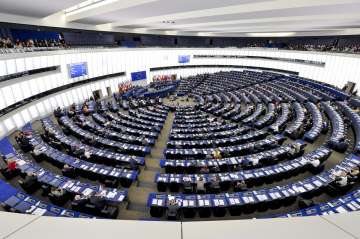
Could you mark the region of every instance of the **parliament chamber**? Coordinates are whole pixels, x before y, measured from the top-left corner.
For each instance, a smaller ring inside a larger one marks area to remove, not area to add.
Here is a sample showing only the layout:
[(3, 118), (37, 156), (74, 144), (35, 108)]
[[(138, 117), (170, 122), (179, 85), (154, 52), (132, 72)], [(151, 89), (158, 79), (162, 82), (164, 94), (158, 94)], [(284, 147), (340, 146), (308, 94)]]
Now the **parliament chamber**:
[(283, 0), (239, 1), (208, 0), (207, 6), (193, 0), (186, 4), (176, 0), (171, 3), (163, 0), (126, 1), (110, 0), (72, 0), (51, 4), (43, 0), (18, 0), (24, 5), (14, 6), (10, 0), (5, 0), (0, 6), (0, 238), (120, 238), (237, 238), (358, 238), (360, 234), (357, 224), (360, 214), (360, 59), (360, 32), (348, 22), (357, 20), (360, 3), (356, 1), (295, 1), (291, 4)]

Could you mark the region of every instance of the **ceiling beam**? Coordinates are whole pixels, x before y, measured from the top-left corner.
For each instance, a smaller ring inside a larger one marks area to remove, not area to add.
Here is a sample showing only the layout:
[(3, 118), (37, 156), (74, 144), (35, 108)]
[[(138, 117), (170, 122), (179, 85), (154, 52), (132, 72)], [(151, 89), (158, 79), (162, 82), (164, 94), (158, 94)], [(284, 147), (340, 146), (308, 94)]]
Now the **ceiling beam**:
[(86, 18), (95, 16), (97, 15), (106, 14), (106, 13), (120, 10), (125, 9), (144, 4), (154, 2), (159, 0), (114, 0), (112, 1), (111, 1), (107, 4), (100, 5), (95, 7), (96, 3), (92, 8), (91, 6), (87, 8), (81, 9), (78, 11), (74, 11), (74, 13), (66, 14), (66, 21), (71, 22)]
[(337, 21), (352, 20), (360, 20), (360, 15), (357, 11), (356, 13), (332, 14), (315, 15), (297, 16), (276, 17), (266, 18), (260, 18), (246, 19), (223, 21), (203, 22), (199, 23), (179, 24), (180, 25), (174, 24), (170, 26), (160, 23), (154, 24), (150, 26), (144, 26), (148, 29), (160, 29), (164, 28), (166, 29), (170, 28), (175, 30), (180, 29), (188, 30), (189, 29), (201, 29), (201, 27), (223, 26), (226, 25), (230, 26), (235, 25), (253, 24), (260, 23), (258, 24), (265, 23), (278, 23), (296, 21), (303, 21), (305, 22), (310, 21), (313, 23), (312, 21), (333, 21), (335, 18)]
[[(160, 22), (164, 20), (170, 20), (174, 21), (184, 19), (197, 18), (204, 17), (225, 15), (234, 14), (238, 14), (252, 12), (256, 12), (272, 10), (281, 9), (288, 9), (314, 6), (314, 7), (330, 5), (338, 5), (339, 1), (319, 0), (313, 1), (315, 0), (274, 0), (272, 1), (259, 2), (253, 3), (241, 4), (223, 7), (214, 8), (191, 11), (168, 14), (138, 19), (134, 19), (127, 21), (121, 21), (117, 22), (109, 23), (112, 27), (116, 27), (129, 25), (140, 24), (147, 24), (156, 22)], [(340, 4), (358, 3), (358, 0), (342, 0)]]

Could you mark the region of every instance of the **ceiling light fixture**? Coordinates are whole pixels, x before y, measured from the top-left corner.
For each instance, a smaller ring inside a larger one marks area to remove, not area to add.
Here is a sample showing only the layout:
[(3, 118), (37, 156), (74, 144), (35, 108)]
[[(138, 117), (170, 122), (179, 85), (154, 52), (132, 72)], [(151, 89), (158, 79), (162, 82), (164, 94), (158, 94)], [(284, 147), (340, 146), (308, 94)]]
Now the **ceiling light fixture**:
[(284, 37), (291, 36), (295, 35), (295, 32), (261, 32), (257, 33), (246, 33), (247, 36), (256, 37)]
[(75, 14), (88, 10), (101, 6), (109, 4), (120, 0), (86, 0), (88, 1), (81, 2), (81, 3), (69, 8), (65, 9), (64, 12), (66, 16), (74, 15)]
[(164, 21), (166, 20), (162, 21), (162, 23), (167, 24), (175, 24), (175, 21), (168, 20)]

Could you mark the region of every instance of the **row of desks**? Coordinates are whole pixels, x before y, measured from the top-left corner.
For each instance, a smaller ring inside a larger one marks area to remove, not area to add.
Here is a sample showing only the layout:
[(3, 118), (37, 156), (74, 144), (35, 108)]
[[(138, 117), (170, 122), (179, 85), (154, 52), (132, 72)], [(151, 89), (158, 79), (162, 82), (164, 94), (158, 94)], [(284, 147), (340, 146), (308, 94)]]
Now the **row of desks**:
[(153, 193), (149, 195), (148, 204), (152, 211), (159, 209), (166, 209), (169, 205), (169, 201), (175, 200), (179, 208), (183, 209), (190, 208), (194, 209), (209, 208), (222, 208), (241, 207), (266, 203), (274, 203), (283, 200), (296, 197), (303, 194), (313, 193), (327, 186), (335, 180), (334, 171), (342, 171), (349, 172), (354, 168), (360, 166), (360, 157), (353, 155), (349, 155), (339, 164), (330, 170), (326, 171), (314, 176), (309, 177), (300, 181), (293, 182), (286, 185), (252, 191), (232, 193), (210, 194), (198, 194), (194, 195), (176, 194), (161, 194)]
[[(330, 156), (331, 150), (325, 147), (320, 147), (314, 151), (306, 154), (306, 155), (287, 161), (276, 164), (272, 166), (263, 167), (255, 169), (245, 170), (223, 173), (201, 174), (157, 174), (155, 178), (155, 182), (168, 185), (171, 184), (182, 184), (185, 182), (190, 182), (194, 184), (202, 177), (205, 183), (210, 183), (215, 177), (219, 178), (220, 182), (232, 182), (254, 180), (259, 180), (263, 178), (269, 177), (273, 177), (279, 174), (283, 174), (298, 171), (304, 167), (308, 166), (311, 161), (315, 159), (320, 159), (318, 160), (323, 161)], [(288, 148), (284, 148), (278, 153), (283, 155), (288, 152)], [(270, 156), (275, 159), (276, 155), (275, 155)]]

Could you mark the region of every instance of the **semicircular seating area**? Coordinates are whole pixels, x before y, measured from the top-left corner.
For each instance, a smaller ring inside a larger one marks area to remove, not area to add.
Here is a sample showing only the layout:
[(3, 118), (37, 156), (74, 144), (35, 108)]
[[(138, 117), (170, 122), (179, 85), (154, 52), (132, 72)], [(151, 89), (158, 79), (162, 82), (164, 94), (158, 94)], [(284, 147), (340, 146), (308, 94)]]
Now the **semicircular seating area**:
[(192, 76), (167, 83), (151, 83), (155, 90), (149, 94), (139, 87), (121, 94), (95, 100), (91, 98), (84, 102), (56, 109), (52, 115), (29, 123), (20, 130), (0, 140), (1, 166), (0, 187), (3, 193), (0, 197), (0, 202), (4, 210), (32, 214), (69, 217), (134, 219), (191, 220), (222, 218), (264, 218), (328, 214), (360, 210), (359, 180), (360, 172), (360, 105), (357, 99), (336, 88), (302, 77), (271, 72), (244, 71), (223, 71)]

